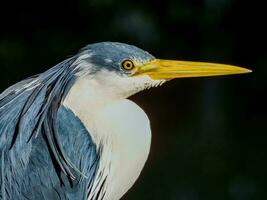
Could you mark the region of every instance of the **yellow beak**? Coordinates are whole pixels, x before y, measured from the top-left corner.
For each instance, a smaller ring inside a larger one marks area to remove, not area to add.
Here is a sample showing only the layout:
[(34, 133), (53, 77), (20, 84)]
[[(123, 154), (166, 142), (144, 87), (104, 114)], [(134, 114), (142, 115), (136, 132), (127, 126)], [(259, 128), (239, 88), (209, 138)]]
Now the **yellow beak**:
[(141, 66), (140, 65), (134, 75), (149, 75), (152, 79), (156, 80), (163, 79), (168, 80), (176, 78), (193, 77), (217, 76), (224, 75), (239, 74), (252, 72), (251, 70), (243, 68), (230, 65), (210, 63), (200, 62), (181, 61), (169, 60), (164, 60), (156, 59)]

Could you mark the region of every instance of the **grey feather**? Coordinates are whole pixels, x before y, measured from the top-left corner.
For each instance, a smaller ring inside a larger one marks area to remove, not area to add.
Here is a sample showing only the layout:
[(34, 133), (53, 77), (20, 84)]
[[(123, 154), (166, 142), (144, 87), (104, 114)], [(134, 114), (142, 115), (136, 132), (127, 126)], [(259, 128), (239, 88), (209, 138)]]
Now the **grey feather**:
[[(26, 199), (37, 200), (49, 200), (53, 199), (68, 200), (83, 200), (87, 199), (87, 195), (91, 185), (94, 180), (96, 172), (98, 168), (99, 158), (96, 147), (90, 135), (79, 119), (69, 110), (63, 107), (60, 107), (57, 118), (57, 122), (56, 124), (59, 138), (62, 143), (62, 147), (66, 155), (81, 172), (86, 175), (86, 178), (78, 173), (73, 172), (77, 178), (76, 180), (71, 179), (61, 171), (55, 163), (55, 159), (47, 140), (44, 132), (40, 133), (37, 138), (34, 139), (29, 156), (28, 162), (26, 166), (20, 166), (20, 170), (16, 169), (10, 165), (1, 166), (4, 171), (4, 175), (2, 185), (5, 184), (4, 189), (4, 194), (2, 190), (2, 199), (15, 199), (22, 200)], [(10, 163), (10, 158), (7, 152), (5, 154), (5, 162)]]
[(70, 168), (71, 166), (68, 162), (57, 140), (57, 133), (53, 123), (57, 110), (66, 91), (67, 85), (72, 81), (75, 68), (72, 64), (75, 60), (75, 56), (57, 65), (44, 73), (21, 82), (3, 92), (0, 96), (0, 149), (1, 151), (8, 148), (14, 155), (13, 159), (11, 160), (13, 165), (16, 166), (17, 162), (21, 162), (26, 166), (32, 143), (32, 137), (38, 134), (42, 130), (44, 130), (46, 137), (50, 139), (49, 143), (62, 170), (68, 175), (72, 176)]
[[(0, 131), (1, 181), (1, 193), (2, 199), (9, 197), (12, 190), (7, 190), (11, 180), (16, 177), (12, 184), (20, 185), (19, 178), (29, 166), (32, 153), (34, 147), (40, 134), (46, 141), (47, 148), (51, 151), (51, 155), (55, 161), (53, 164), (57, 167), (69, 178), (74, 179), (82, 175), (78, 167), (74, 165), (72, 160), (67, 156), (62, 144), (56, 124), (57, 114), (63, 99), (72, 83), (75, 81), (75, 74), (80, 70), (75, 63), (77, 57), (72, 57), (60, 63), (46, 72), (27, 79), (12, 86), (3, 92), (0, 96)], [(11, 194), (21, 193), (17, 187)], [(43, 151), (37, 151), (40, 155)]]

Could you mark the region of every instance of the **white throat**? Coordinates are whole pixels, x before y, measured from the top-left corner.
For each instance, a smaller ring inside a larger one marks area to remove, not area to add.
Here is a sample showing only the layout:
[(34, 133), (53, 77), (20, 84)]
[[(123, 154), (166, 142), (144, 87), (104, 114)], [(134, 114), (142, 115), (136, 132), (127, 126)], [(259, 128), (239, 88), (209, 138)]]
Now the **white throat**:
[[(106, 194), (104, 200), (118, 200), (127, 192), (134, 183), (140, 174), (143, 167), (147, 159), (149, 153), (151, 141), (151, 136), (150, 123), (148, 118), (144, 111), (134, 103), (129, 100), (122, 98), (124, 97), (119, 98), (119, 94), (111, 88), (104, 88), (99, 79), (85, 77), (76, 81), (70, 90), (63, 103), (63, 105), (70, 109), (78, 116), (85, 126), (98, 147), (101, 145), (103, 149), (100, 160), (100, 164), (97, 177), (95, 182), (99, 181), (99, 179), (107, 177), (105, 185), (105, 192)], [(93, 187), (93, 191), (97, 194), (98, 185), (102, 184), (95, 184)], [(89, 197), (89, 199), (94, 199), (94, 192)], [(100, 177), (100, 173), (105, 174)], [(102, 91), (100, 89), (102, 85)]]

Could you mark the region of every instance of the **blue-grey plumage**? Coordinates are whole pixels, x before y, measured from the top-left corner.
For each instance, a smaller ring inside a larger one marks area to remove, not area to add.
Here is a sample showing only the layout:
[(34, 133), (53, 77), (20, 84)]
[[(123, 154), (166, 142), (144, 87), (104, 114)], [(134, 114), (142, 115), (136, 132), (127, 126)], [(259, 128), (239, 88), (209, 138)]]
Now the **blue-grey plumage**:
[[(96, 147), (88, 133), (79, 120), (69, 111), (60, 106), (60, 99), (71, 82), (71, 77), (63, 70), (68, 70), (72, 58), (54, 67), (55, 73), (49, 71), (44, 74), (26, 80), (10, 88), (1, 95), (0, 109), (1, 169), (1, 199), (86, 199), (86, 192), (93, 180), (97, 167), (99, 156), (96, 151)], [(57, 81), (65, 79), (68, 81), (61, 84)], [(77, 136), (73, 138), (73, 132)]]
[[(51, 148), (47, 145), (48, 143), (42, 132), (32, 143), (27, 163), (23, 164), (19, 164), (14, 167), (6, 164), (10, 164), (10, 158), (7, 151), (5, 154), (3, 169), (3, 176), (4, 191), (2, 191), (2, 195), (3, 199), (45, 199), (49, 200), (54, 199), (86, 199), (87, 197), (86, 191), (89, 190), (98, 166), (99, 155), (97, 153), (96, 147), (86, 129), (78, 118), (69, 110), (61, 106), (58, 111), (57, 125), (59, 140), (61, 141), (62, 149), (66, 155), (83, 174), (82, 176), (76, 172), (76, 179), (72, 180), (68, 177), (55, 165)], [(72, 134), (75, 133), (75, 138)]]
[(26, 79), (12, 86), (0, 94), (0, 199), (7, 200), (45, 200), (58, 199), (62, 200), (73, 199), (82, 200), (86, 199), (95, 200), (115, 200), (120, 199), (134, 183), (140, 174), (148, 155), (151, 141), (151, 134), (149, 121), (144, 111), (134, 103), (125, 99), (133, 94), (145, 89), (159, 85), (173, 78), (218, 75), (250, 72), (248, 70), (232, 66), (213, 64), (176, 61), (158, 60), (148, 53), (136, 47), (126, 44), (110, 42), (104, 42), (86, 46), (76, 55), (58, 64), (45, 72)]

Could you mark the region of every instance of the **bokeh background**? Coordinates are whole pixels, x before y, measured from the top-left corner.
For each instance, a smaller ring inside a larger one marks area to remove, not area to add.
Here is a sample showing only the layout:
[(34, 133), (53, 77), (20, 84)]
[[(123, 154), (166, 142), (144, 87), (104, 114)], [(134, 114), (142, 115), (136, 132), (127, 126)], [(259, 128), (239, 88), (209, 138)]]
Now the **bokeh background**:
[(218, 62), (238, 65), (254, 69), (252, 74), (225, 77), (182, 79), (170, 82), (162, 87), (143, 92), (132, 97), (148, 114), (151, 120), (153, 135), (151, 154), (142, 175), (132, 189), (124, 196), (122, 200), (156, 200), (160, 199), (175, 200), (258, 200), (267, 199), (267, 128), (266, 89), (267, 55), (266, 6), (262, 0), (249, 1), (239, 0), (196, 0), (134, 1), (112, 0), (44, 0), (42, 1), (15, 1), (1, 2), (0, 23), (0, 87), (1, 91), (10, 85), (29, 76), (46, 70), (67, 57), (76, 53), (79, 49), (87, 44), (102, 41), (118, 41), (136, 45), (150, 52), (160, 58)]

